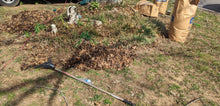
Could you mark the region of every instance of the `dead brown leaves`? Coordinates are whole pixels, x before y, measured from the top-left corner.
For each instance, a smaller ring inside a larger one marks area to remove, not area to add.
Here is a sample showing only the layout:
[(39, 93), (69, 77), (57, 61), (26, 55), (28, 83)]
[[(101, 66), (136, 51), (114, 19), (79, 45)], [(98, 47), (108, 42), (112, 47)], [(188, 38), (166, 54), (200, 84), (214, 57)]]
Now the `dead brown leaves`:
[[(57, 67), (64, 69), (68, 69), (72, 67), (78, 69), (85, 71), (91, 70), (93, 69), (97, 70), (104, 69), (111, 69), (120, 70), (126, 67), (128, 67), (133, 60), (135, 55), (134, 50), (130, 48), (126, 48), (116, 47), (114, 45), (108, 46), (99, 44), (97, 45), (93, 45), (88, 42), (84, 42), (77, 48), (72, 52), (67, 53), (59, 55), (59, 56), (63, 56), (61, 60), (55, 60), (54, 62)], [(41, 64), (47, 61), (48, 58), (52, 56), (56, 56), (56, 50), (56, 49), (52, 47), (48, 47), (47, 45), (34, 45), (36, 46), (29, 47), (28, 46), (26, 50), (31, 50), (32, 52), (27, 54), (29, 55), (22, 59), (24, 61), (21, 67), (22, 70), (26, 70), (27, 68)], [(56, 59), (56, 57), (51, 58)]]
[(26, 51), (22, 53), (26, 55), (22, 58), (23, 62), (21, 66), (21, 70), (25, 70), (33, 66), (35, 66), (41, 64), (48, 61), (46, 60), (51, 57), (54, 53), (55, 54), (56, 49), (45, 44), (27, 44), (27, 45), (24, 50)]
[(64, 65), (65, 69), (66, 68), (74, 67), (78, 69), (88, 71), (86, 70), (94, 69), (98, 70), (103, 69), (114, 69), (119, 70), (125, 68), (123, 67), (128, 67), (131, 62), (132, 62), (135, 55), (133, 51), (131, 49), (127, 49), (118, 47), (111, 46), (97, 45), (92, 45), (88, 43), (84, 43), (79, 47), (78, 47), (76, 51), (73, 55)]
[(23, 11), (17, 14), (12, 16), (11, 19), (12, 20), (7, 21), (2, 24), (2, 31), (8, 32), (11, 33), (16, 33), (20, 34), (24, 33), (24, 31), (33, 32), (34, 32), (34, 27), (36, 24), (37, 23), (44, 24), (53, 19), (54, 17), (54, 13), (52, 12), (40, 10), (34, 10), (30, 11), (27, 10)]
[[(30, 67), (38, 65), (43, 63), (46, 62), (49, 57), (51, 57), (55, 59), (54, 64), (60, 68), (67, 69), (73, 67), (85, 71), (93, 69), (97, 70), (104, 69), (113, 69), (120, 70), (124, 68), (124, 67), (128, 67), (129, 65), (133, 60), (135, 55), (133, 50), (129, 48), (114, 46), (116, 45), (112, 44), (109, 46), (101, 44), (94, 45), (89, 42), (85, 41), (79, 47), (75, 48), (74, 48), (70, 45), (63, 45), (67, 51), (72, 51), (70, 52), (66, 52), (62, 54), (58, 53), (58, 51), (56, 47), (52, 46), (50, 46), (45, 43), (45, 45), (42, 44), (32, 43), (26, 47), (25, 51), (22, 66), (21, 64), (21, 69), (24, 70)], [(11, 19), (3, 24), (2, 30), (6, 32), (12, 33), (16, 33), (21, 34), (25, 32), (23, 31), (34, 32), (34, 28), (36, 23), (43, 24), (49, 23), (49, 21), (53, 19), (59, 11), (56, 13), (40, 10), (35, 10), (31, 11), (23, 11), (16, 15), (13, 15)], [(64, 28), (63, 32), (68, 32), (68, 30)], [(45, 35), (41, 34), (41, 37), (49, 37), (47, 36), (43, 36)], [(100, 33), (102, 32), (98, 31), (96, 31)], [(71, 48), (72, 49), (67, 49), (67, 48)], [(47, 38), (50, 39), (52, 38)]]

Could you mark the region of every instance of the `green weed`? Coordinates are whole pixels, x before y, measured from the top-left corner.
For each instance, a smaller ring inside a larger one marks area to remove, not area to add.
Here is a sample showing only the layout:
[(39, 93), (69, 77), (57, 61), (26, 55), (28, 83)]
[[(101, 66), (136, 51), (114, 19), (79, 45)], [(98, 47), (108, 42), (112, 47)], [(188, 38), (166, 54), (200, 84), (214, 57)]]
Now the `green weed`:
[(78, 100), (73, 104), (76, 106), (85, 106), (80, 102), (82, 101)]
[(100, 101), (104, 98), (102, 97), (104, 96), (96, 94), (93, 98), (90, 98), (91, 101)]
[(99, 7), (99, 3), (94, 1), (91, 2), (90, 10), (98, 9)]
[(19, 58), (16, 58), (15, 62), (20, 63), (22, 61), (22, 57), (17, 57)]
[(89, 73), (99, 76), (101, 76), (101, 74), (94, 70), (90, 70), (86, 73), (91, 74)]
[(199, 88), (200, 88), (198, 84), (193, 84), (191, 88), (191, 90), (199, 90)]
[(45, 96), (46, 94), (46, 90), (45, 92), (44, 88), (40, 88), (39, 93), (42, 94), (42, 92)]
[(145, 63), (151, 65), (155, 62), (152, 61), (154, 60), (148, 57), (144, 58), (140, 61)]
[(80, 39), (75, 46), (76, 48), (80, 46), (83, 40), (81, 39)]
[(101, 14), (97, 14), (99, 15), (97, 16), (92, 17), (92, 19), (99, 20), (103, 22), (103, 23), (107, 23), (106, 22), (108, 18), (107, 19), (105, 15), (107, 14), (103, 13), (99, 13)]
[(109, 42), (108, 38), (105, 38), (102, 43), (107, 46), (109, 45), (110, 41)]
[(77, 25), (81, 26), (85, 26), (84, 25), (79, 19), (77, 22)]
[(157, 61), (161, 62), (165, 62), (169, 60), (168, 59), (167, 57), (163, 55), (159, 55), (157, 58)]
[(139, 65), (140, 66), (141, 65), (141, 61), (139, 61), (136, 59), (134, 59), (133, 63), (135, 66)]
[(34, 27), (35, 33), (37, 33), (37, 34), (41, 31), (46, 30), (46, 25), (44, 25), (37, 23)]
[(19, 4), (19, 5), (23, 5), (23, 4), (22, 0)]
[(180, 90), (181, 87), (175, 84), (172, 84), (169, 88), (169, 90)]
[(91, 40), (91, 39), (93, 35), (89, 34), (89, 32), (85, 31), (87, 32), (83, 32), (80, 36), (80, 38), (82, 38), (86, 40)]
[(16, 75), (14, 76), (20, 75), (20, 73), (11, 69), (7, 71), (7, 76), (12, 75)]
[(113, 10), (111, 9), (115, 6), (113, 4), (109, 4), (103, 7), (108, 10)]
[(110, 74), (109, 73), (105, 73), (105, 77), (110, 77)]
[(123, 69), (115, 72), (115, 74), (122, 74), (123, 73), (125, 77), (130, 71), (130, 69), (126, 67)]
[(14, 94), (16, 93), (9, 93), (7, 97), (7, 100), (10, 101), (14, 99), (16, 95)]
[(198, 64), (197, 67), (198, 71), (199, 69), (201, 73), (203, 72), (207, 72), (211, 69), (207, 66)]
[(153, 68), (149, 68), (149, 72), (153, 73), (157, 73), (158, 72), (157, 69)]
[(26, 92), (28, 89), (25, 87), (23, 87), (19, 90), (22, 92)]
[(29, 82), (33, 83), (35, 82), (31, 79), (23, 79), (24, 82)]
[(107, 99), (103, 100), (103, 101), (105, 105), (110, 104), (111, 106), (112, 102), (108, 99)]
[(25, 36), (26, 38), (30, 37), (31, 34), (29, 33), (31, 32), (25, 31)]

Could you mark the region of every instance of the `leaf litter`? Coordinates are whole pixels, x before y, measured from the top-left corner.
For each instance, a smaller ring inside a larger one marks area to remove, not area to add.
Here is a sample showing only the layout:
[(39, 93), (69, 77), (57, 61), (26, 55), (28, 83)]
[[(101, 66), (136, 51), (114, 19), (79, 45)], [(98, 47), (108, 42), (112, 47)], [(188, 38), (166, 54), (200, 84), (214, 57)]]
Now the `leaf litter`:
[(53, 57), (54, 63), (55, 65), (63, 68), (64, 69), (68, 69), (72, 67), (81, 70), (85, 71), (92, 70), (111, 69), (120, 70), (126, 67), (129, 67), (130, 63), (134, 60), (135, 54), (133, 49), (131, 48), (127, 48), (117, 47), (113, 45), (104, 45), (100, 44), (94, 45), (95, 44), (90, 44), (90, 42), (85, 41), (78, 47), (73, 50), (73, 52), (69, 52), (62, 55), (60, 56), (63, 56), (62, 59), (58, 60), (56, 58), (58, 55), (56, 48), (44, 46), (36, 46), (30, 49), (31, 50), (26, 57), (23, 58), (24, 62), (22, 63), (21, 70), (24, 70), (32, 66), (38, 65), (48, 61), (46, 60), (52, 56), (57, 56)]
[[(61, 59), (57, 49), (57, 46), (50, 46), (46, 44), (41, 44), (38, 42), (33, 43), (29, 43), (23, 53), (24, 54), (21, 65), (21, 70), (25, 70), (33, 66), (41, 64), (45, 62), (46, 62), (49, 57), (53, 56), (53, 59), (55, 59), (55, 65), (63, 68), (66, 69), (73, 67), (81, 70), (86, 71), (94, 69), (96, 70), (105, 69), (113, 69), (120, 70), (126, 67), (128, 67), (133, 60), (135, 55), (134, 51), (132, 48), (128, 48), (117, 46), (112, 44), (108, 45), (98, 44), (95, 45), (90, 43), (89, 41), (85, 41), (80, 46), (76, 48), (72, 47), (72, 45), (64, 45), (65, 47), (70, 49), (68, 50), (73, 52), (66, 52)], [(26, 32), (24, 31), (30, 32), (34, 32), (34, 28), (36, 24), (36, 23), (43, 24), (48, 24), (48, 25), (52, 22), (48, 22), (55, 18), (57, 13), (52, 12), (43, 10), (35, 10), (29, 11), (28, 9), (17, 14), (12, 16), (11, 20), (7, 21), (6, 22), (2, 24), (2, 28), (1, 29), (2, 31), (10, 33), (23, 34)], [(42, 37), (44, 36), (39, 34), (36, 36), (40, 36)], [(61, 60), (58, 60), (58, 56), (59, 58)]]
[(60, 11), (54, 12), (52, 12), (44, 10), (25, 10), (15, 15), (12, 15), (11, 19), (5, 22), (0, 26), (2, 26), (1, 30), (4, 32), (12, 33), (23, 34), (24, 32), (25, 31), (30, 32), (34, 32), (34, 27), (37, 23), (42, 24), (46, 23), (50, 21), (56, 16), (60, 13)]

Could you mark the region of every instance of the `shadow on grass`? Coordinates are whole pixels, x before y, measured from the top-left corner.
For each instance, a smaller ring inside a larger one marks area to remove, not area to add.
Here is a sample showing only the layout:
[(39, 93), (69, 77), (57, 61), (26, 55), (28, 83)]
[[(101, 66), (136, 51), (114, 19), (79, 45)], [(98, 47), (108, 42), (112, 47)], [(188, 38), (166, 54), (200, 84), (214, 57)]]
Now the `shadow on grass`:
[[(24, 87), (26, 87), (30, 85), (34, 85), (32, 87), (25, 92), (18, 96), (13, 100), (10, 101), (5, 104), (7, 106), (14, 106), (19, 105), (20, 102), (29, 96), (33, 94), (37, 91), (40, 90), (36, 87), (43, 86), (44, 86), (48, 84), (52, 80), (57, 78), (57, 80), (55, 84), (55, 89), (58, 89), (60, 84), (62, 83), (63, 75), (59, 76), (60, 75), (56, 72), (55, 71), (54, 73), (44, 76), (37, 78), (33, 80), (26, 81), (22, 83), (17, 84), (7, 88), (0, 88), (0, 92), (8, 94), (7, 93), (13, 92), (20, 89)], [(52, 106), (52, 102), (54, 99), (57, 93), (58, 92), (54, 91), (53, 92), (50, 97), (48, 103), (49, 106)]]
[(166, 28), (165, 24), (159, 20), (157, 19), (150, 19), (150, 22), (154, 25), (156, 25), (152, 27), (157, 28), (158, 32), (160, 32), (160, 34), (166, 38), (169, 38), (168, 34), (168, 30)]

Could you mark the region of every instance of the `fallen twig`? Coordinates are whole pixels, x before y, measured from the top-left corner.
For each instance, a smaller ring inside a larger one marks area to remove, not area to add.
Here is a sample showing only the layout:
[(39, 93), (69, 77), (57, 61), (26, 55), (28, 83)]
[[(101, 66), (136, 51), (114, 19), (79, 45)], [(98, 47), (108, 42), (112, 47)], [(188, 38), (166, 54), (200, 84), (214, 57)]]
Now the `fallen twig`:
[(203, 99), (205, 99), (200, 97), (198, 98), (190, 101), (184, 106), (188, 106), (193, 103), (199, 100)]

